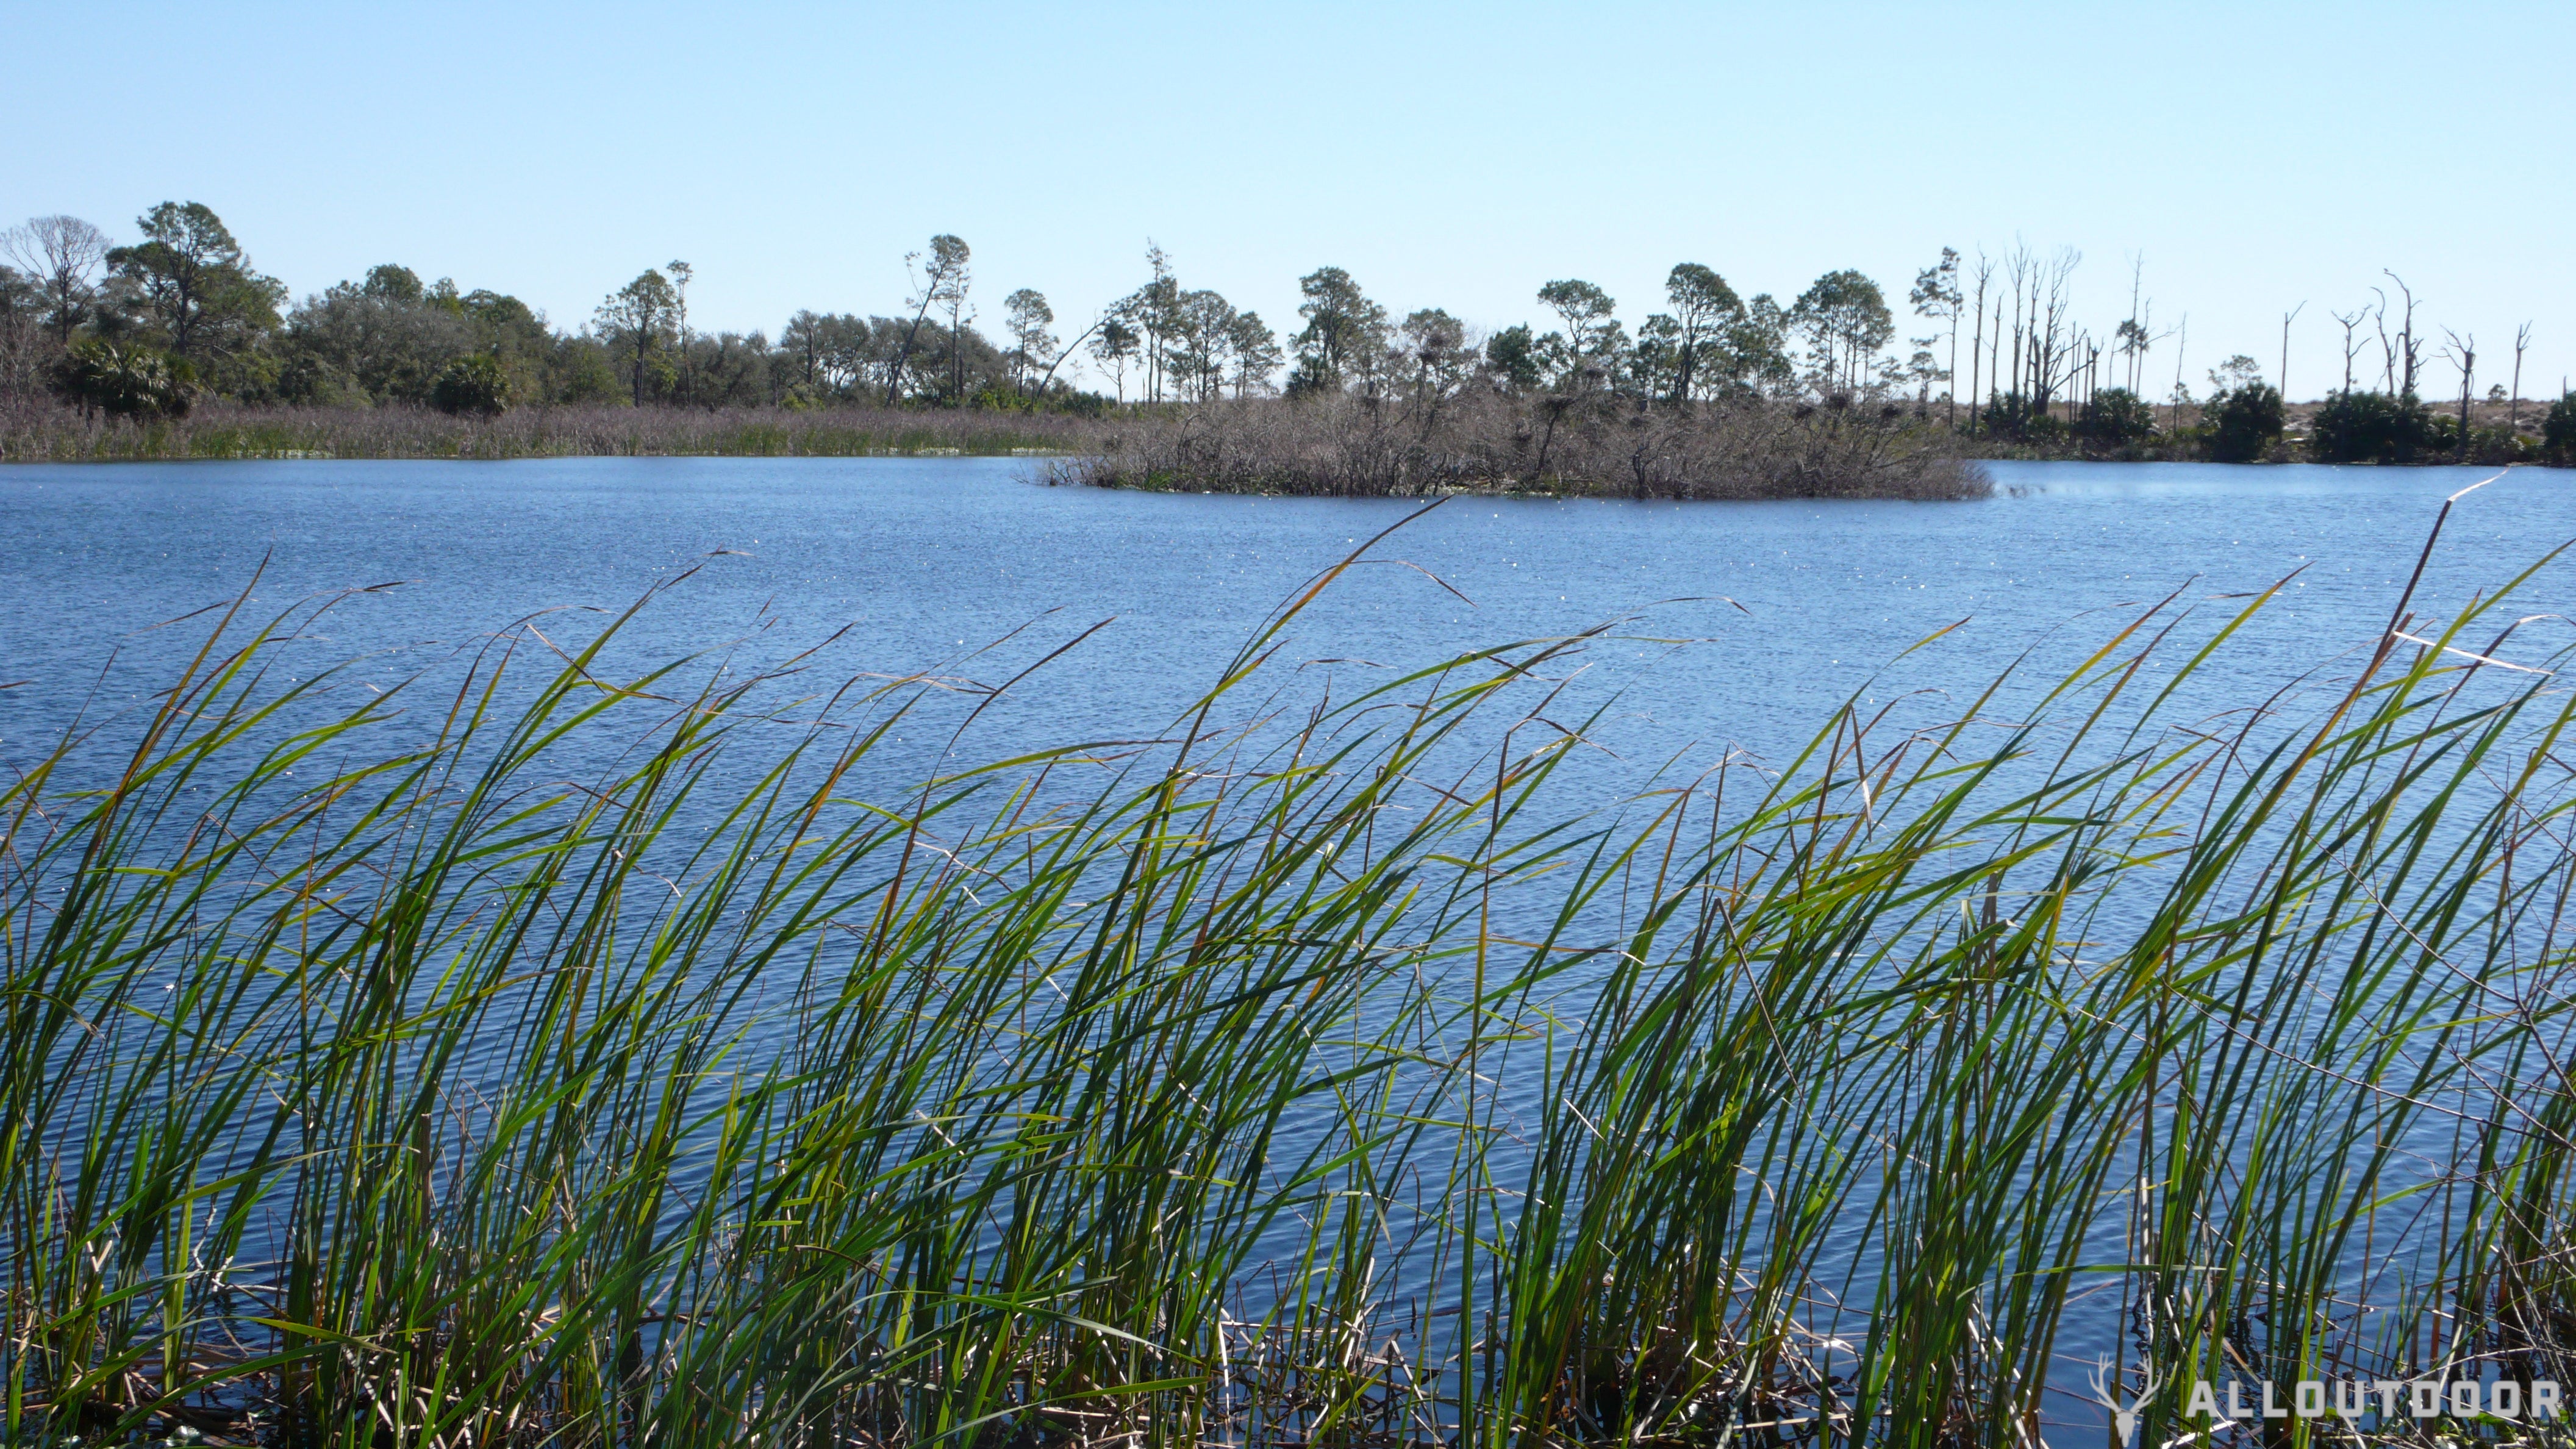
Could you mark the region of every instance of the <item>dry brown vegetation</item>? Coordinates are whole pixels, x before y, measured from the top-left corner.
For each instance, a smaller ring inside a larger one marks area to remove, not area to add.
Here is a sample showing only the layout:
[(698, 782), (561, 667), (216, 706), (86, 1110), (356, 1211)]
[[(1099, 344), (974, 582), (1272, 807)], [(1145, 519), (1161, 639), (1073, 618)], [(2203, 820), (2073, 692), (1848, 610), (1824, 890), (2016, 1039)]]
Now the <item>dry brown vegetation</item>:
[(858, 456), (948, 452), (983, 455), (1081, 450), (1095, 445), (1102, 429), (1096, 420), (1065, 414), (845, 406), (797, 409), (775, 407), (695, 408), (594, 404), (513, 411), (488, 420), (411, 406), (315, 407), (208, 402), (183, 418), (131, 421), (83, 414), (47, 400), (0, 404), (0, 461), (97, 461), (287, 457), (487, 459), (595, 455)]
[(1702, 499), (1821, 497), (1952, 499), (1985, 496), (1993, 486), (1982, 470), (1959, 456), (1952, 439), (1900, 410), (1749, 402), (1647, 410), (1608, 395), (1512, 397), (1472, 394), (1402, 405), (1351, 395), (1292, 401), (1218, 402), (1115, 429), (1098, 452), (1058, 467), (1070, 480), (1106, 486), (1347, 496), (1419, 496), (1459, 490)]
[(1708, 499), (1795, 497), (1962, 498), (1986, 495), (1992, 484), (1941, 430), (1897, 409), (1745, 403), (1645, 410), (1610, 396), (1508, 396), (1475, 393), (1399, 403), (1356, 397), (1244, 400), (1133, 409), (1102, 419), (1064, 413), (867, 407), (691, 409), (598, 404), (514, 411), (489, 420), (406, 406), (306, 407), (210, 402), (184, 418), (135, 421), (91, 416), (44, 401), (0, 407), (0, 461), (108, 461), (249, 458), (503, 458), (598, 455), (829, 456), (1071, 454), (1058, 476), (1088, 485), (1347, 496), (1419, 496), (1459, 490)]

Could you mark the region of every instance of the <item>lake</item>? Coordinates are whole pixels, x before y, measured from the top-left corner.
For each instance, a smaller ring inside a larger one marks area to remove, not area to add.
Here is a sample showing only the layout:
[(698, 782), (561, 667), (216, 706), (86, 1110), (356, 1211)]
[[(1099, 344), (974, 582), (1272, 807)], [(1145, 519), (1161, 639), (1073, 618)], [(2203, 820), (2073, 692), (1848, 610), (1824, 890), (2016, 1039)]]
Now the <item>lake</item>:
[[(1050, 745), (1162, 735), (1279, 605), (1379, 532), (1404, 524), (1294, 622), (1276, 667), (1233, 715), (1341, 696), (1469, 649), (1593, 630), (1551, 719), (1598, 718), (1565, 778), (1574, 804), (1616, 802), (1673, 761), (1705, 766), (1730, 748), (1785, 762), (1850, 699), (1916, 720), (1950, 719), (1993, 677), (2030, 660), (2006, 707), (2087, 655), (2147, 606), (2174, 595), (2184, 644), (2206, 636), (2275, 582), (2283, 593), (2191, 686), (2186, 701), (2211, 713), (2257, 705), (2313, 670), (2322, 690), (2380, 638), (2443, 498), (2490, 475), (2485, 470), (1998, 463), (1998, 496), (1975, 503), (1687, 504), (1457, 497), (1425, 513), (1405, 502), (1145, 494), (1048, 487), (1025, 464), (999, 460), (583, 459), (482, 464), (315, 462), (12, 468), (2, 473), (0, 761), (24, 769), (78, 719), (102, 724), (57, 783), (96, 779), (149, 699), (200, 647), (216, 606), (248, 588), (253, 619), (340, 591), (399, 584), (340, 602), (281, 648), (288, 680), (351, 660), (338, 700), (424, 673), (436, 680), (523, 619), (564, 645), (664, 585), (608, 652), (609, 672), (639, 672), (697, 654), (696, 672), (761, 669), (830, 641), (783, 691), (823, 694), (846, 678), (1012, 679), (1094, 628), (951, 738), (976, 696), (936, 694), (857, 783), (889, 795), (940, 769)], [(2413, 611), (2438, 622), (2576, 533), (2576, 497), (2565, 474), (2531, 470), (2464, 498), (2416, 593)], [(2566, 646), (2564, 567), (2537, 576), (2510, 616), (2540, 616), (2498, 652), (2530, 661)], [(2085, 1351), (2114, 1343), (2121, 1325), (2106, 1299), (2075, 1314), (2060, 1345)], [(619, 740), (592, 747), (604, 771)]]
[[(585, 459), (489, 463), (264, 462), (15, 467), (0, 473), (0, 616), (10, 620), (0, 673), (0, 756), (21, 763), (83, 709), (95, 720), (166, 682), (203, 639), (204, 618), (153, 628), (235, 596), (264, 565), (248, 614), (258, 618), (327, 591), (400, 582), (400, 588), (342, 603), (294, 656), (313, 667), (371, 655), (355, 678), (385, 686), (544, 608), (621, 608), (695, 568), (626, 630), (615, 659), (626, 668), (733, 645), (739, 663), (780, 659), (844, 630), (817, 674), (940, 672), (999, 682), (1093, 625), (1107, 625), (984, 715), (960, 753), (999, 756), (1026, 746), (1151, 733), (1170, 723), (1270, 611), (1359, 544), (1417, 509), (1407, 502), (1130, 493), (1044, 486), (1014, 460)], [(1795, 749), (1857, 690), (1870, 701), (1912, 688), (1973, 689), (2036, 646), (2040, 664), (2077, 659), (2138, 605), (2178, 592), (2211, 624), (2240, 605), (2224, 598), (2297, 576), (2207, 680), (2214, 700), (2279, 681), (2377, 637), (2443, 497), (2493, 470), (1996, 463), (1997, 497), (1980, 503), (1781, 502), (1746, 504), (1455, 498), (1401, 529), (1364, 565), (1325, 593), (1290, 632), (1300, 684), (1349, 691), (1461, 650), (1627, 621), (1590, 646), (1577, 699), (1616, 703), (1598, 738), (1640, 771), (1674, 753), (1740, 746), (1770, 758)], [(2576, 492), (2565, 473), (2528, 469), (2463, 500), (2417, 599), (2436, 618), (2576, 534)], [(1873, 675), (1919, 639), (1965, 625), (1870, 688)], [(2523, 614), (2555, 611), (2565, 578), (2540, 578)], [(931, 768), (927, 728), (889, 767)], [(598, 616), (572, 612), (540, 627), (582, 637)], [(1591, 777), (1611, 791), (1630, 774), (1602, 759)]]

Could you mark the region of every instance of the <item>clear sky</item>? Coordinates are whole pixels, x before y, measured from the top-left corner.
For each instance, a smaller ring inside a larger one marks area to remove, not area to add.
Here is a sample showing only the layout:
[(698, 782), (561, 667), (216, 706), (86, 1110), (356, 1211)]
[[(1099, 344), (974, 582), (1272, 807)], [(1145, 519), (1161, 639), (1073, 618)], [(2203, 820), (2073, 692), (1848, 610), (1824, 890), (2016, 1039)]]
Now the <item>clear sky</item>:
[[(1291, 332), (1299, 274), (1336, 263), (1397, 312), (1435, 304), (1488, 329), (1538, 317), (1535, 288), (1558, 276), (1600, 282), (1633, 328), (1678, 260), (1707, 262), (1739, 289), (1791, 297), (1824, 270), (1858, 267), (1896, 301), (1940, 249), (2079, 248), (2078, 309), (2101, 332), (2127, 314), (2131, 258), (2141, 258), (2158, 329), (2189, 316), (2188, 377), (2240, 350), (2277, 369), (2283, 312), (2306, 303), (2291, 338), (2290, 392), (2306, 398), (2341, 378), (2333, 312), (2363, 305), (2391, 267), (2416, 288), (2422, 331), (2476, 334), (2480, 390), (2506, 378), (2516, 325), (2534, 324), (2523, 394), (2548, 397), (2576, 367), (2576, 3), (1887, 4), (1037, 5), (262, 4), (73, 6), (0, 0), (0, 222), (65, 211), (130, 237), (135, 215), (160, 199), (204, 200), (298, 297), (385, 260), (518, 295), (570, 326), (644, 266), (690, 260), (692, 325), (774, 332), (793, 309), (892, 313), (906, 289), (903, 255), (942, 230), (971, 242), (979, 314), (997, 332), (1003, 294), (1025, 284), (1048, 294), (1068, 332), (1143, 279), (1148, 238), (1171, 253), (1184, 285), (1213, 287)], [(2434, 365), (2424, 390), (2457, 389), (2457, 373)]]

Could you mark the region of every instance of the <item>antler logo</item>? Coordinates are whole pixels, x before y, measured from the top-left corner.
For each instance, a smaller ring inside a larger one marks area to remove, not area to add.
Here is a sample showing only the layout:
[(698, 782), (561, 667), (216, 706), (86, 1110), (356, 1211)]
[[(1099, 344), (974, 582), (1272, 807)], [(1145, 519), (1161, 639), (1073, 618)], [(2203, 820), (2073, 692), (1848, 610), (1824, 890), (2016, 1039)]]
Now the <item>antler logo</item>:
[(2108, 1361), (2099, 1361), (2090, 1374), (2092, 1390), (2098, 1401), (2111, 1412), (2122, 1449), (2127, 1449), (2135, 1433), (2139, 1412), (2158, 1387), (2158, 1381), (2151, 1367), (2145, 1371), (2145, 1380), (2136, 1397), (2124, 1408), (2105, 1379), (2111, 1373)]

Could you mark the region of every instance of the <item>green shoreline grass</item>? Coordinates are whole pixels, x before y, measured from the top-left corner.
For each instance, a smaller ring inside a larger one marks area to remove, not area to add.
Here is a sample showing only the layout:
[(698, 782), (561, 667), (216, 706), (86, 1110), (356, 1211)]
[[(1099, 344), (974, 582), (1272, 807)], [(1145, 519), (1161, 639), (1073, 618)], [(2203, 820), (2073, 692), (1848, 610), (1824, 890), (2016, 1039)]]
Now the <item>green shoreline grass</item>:
[[(601, 679), (601, 641), (556, 659), (523, 635), (432, 698), (403, 690), (307, 725), (330, 676), (277, 682), (272, 650), (310, 621), (224, 619), (110, 776), (30, 761), (1, 794), (0, 937), (8, 983), (0, 1155), (8, 1442), (189, 1432), (291, 1445), (1791, 1443), (1831, 1437), (1901, 1445), (2028, 1444), (2074, 1295), (2117, 1294), (2134, 1342), (2165, 1375), (2567, 1377), (2576, 1088), (2566, 1079), (2569, 699), (2470, 657), (2511, 651), (2503, 588), (2432, 633), (2401, 601), (2367, 662), (2284, 717), (2170, 718), (2177, 690), (2272, 594), (2176, 661), (2171, 600), (2123, 625), (2012, 728), (1994, 729), (2001, 680), (1947, 720), (1903, 728), (1844, 710), (1787, 769), (1663, 780), (1611, 815), (1565, 812), (1549, 783), (1584, 728), (1548, 706), (1588, 638), (1525, 641), (1439, 663), (1287, 723), (1253, 700), (1306, 593), (1272, 618), (1156, 745), (1072, 743), (866, 802), (846, 785), (933, 680), (856, 685), (837, 702), (763, 705), (780, 680)], [(565, 780), (552, 751), (642, 721), (652, 727), (611, 779)], [(702, 837), (672, 821), (741, 749), (767, 770)], [(2173, 1394), (2149, 1403), (2144, 1443), (2181, 1432)]]

